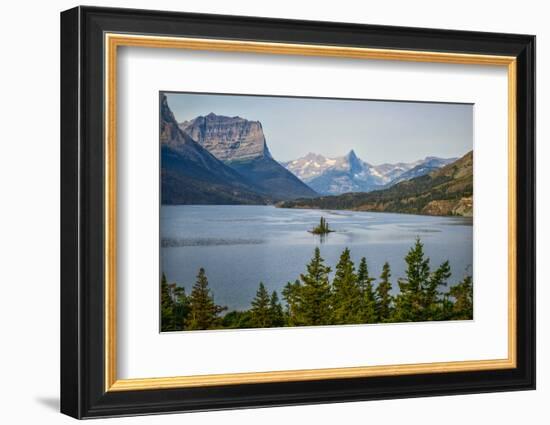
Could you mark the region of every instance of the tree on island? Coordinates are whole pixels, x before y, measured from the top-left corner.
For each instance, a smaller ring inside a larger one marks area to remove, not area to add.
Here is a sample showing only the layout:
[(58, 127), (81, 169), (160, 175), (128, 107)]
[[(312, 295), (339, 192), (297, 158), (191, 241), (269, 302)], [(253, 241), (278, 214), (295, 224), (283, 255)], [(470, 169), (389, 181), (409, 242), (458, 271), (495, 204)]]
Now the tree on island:
[(202, 330), (214, 328), (220, 323), (219, 314), (227, 308), (215, 304), (213, 297), (208, 286), (208, 281), (204, 269), (200, 268), (196, 282), (189, 297), (189, 314), (186, 329), (191, 330)]
[(310, 233), (318, 235), (325, 235), (329, 233), (334, 232), (333, 230), (329, 228), (329, 226), (324, 217), (322, 217), (321, 216), (319, 225), (309, 231)]

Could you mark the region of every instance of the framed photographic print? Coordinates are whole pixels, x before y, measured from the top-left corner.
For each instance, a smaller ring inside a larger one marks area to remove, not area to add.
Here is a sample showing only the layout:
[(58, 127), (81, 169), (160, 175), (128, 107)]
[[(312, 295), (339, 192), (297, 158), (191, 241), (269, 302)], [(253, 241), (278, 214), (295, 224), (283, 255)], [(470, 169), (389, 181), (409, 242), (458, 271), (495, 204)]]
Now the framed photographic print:
[(86, 7), (77, 7), (61, 14), (61, 164), (62, 219), (61, 344), (61, 412), (80, 418), (530, 389), (535, 388), (535, 233), (534, 36)]

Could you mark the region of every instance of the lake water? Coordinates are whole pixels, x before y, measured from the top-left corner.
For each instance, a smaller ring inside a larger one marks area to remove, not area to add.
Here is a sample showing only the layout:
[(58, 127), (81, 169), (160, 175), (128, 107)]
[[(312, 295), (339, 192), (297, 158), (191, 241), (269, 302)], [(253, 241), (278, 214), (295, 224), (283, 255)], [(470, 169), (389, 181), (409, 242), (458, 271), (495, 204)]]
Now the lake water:
[[(160, 226), (161, 238), (161, 266), (169, 281), (184, 287), (189, 294), (199, 268), (204, 267), (217, 304), (228, 306), (230, 310), (248, 308), (261, 280), (270, 291), (277, 290), (282, 301), (281, 290), (288, 281), (294, 281), (304, 272), (316, 246), (320, 247), (322, 256), (333, 270), (343, 249), (348, 246), (357, 267), (360, 257), (366, 256), (371, 275), (379, 277), (384, 261), (390, 262), (394, 292), (397, 288), (397, 277), (404, 277), (405, 263), (404, 258), (417, 236), (421, 238), (433, 269), (448, 258), (451, 266), (451, 284), (457, 283), (466, 273), (472, 274), (472, 218), (438, 217), (385, 213), (315, 210), (281, 209), (270, 206), (185, 206), (162, 206)], [(323, 240), (307, 231), (317, 225), (321, 216), (325, 217), (335, 233), (331, 233)]]

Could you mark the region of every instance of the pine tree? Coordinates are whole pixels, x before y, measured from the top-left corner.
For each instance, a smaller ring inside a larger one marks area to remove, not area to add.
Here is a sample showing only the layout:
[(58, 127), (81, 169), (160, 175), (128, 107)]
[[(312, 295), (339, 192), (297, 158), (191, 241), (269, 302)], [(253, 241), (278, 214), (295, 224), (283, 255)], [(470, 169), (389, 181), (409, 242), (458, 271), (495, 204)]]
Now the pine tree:
[(444, 305), (444, 294), (440, 292), (440, 288), (447, 286), (447, 281), (451, 275), (449, 262), (445, 260), (430, 276), (428, 280), (422, 288), (422, 316), (420, 320), (428, 321), (429, 320), (447, 320), (444, 313), (445, 306)]
[(302, 291), (302, 286), (299, 280), (294, 281), (296, 282), (288, 282), (285, 286), (282, 292), (283, 297), (286, 303), (286, 309), (285, 313), (286, 319), (288, 326), (299, 326), (304, 324), (304, 321), (301, 307), (302, 303), (301, 299)]
[(348, 248), (345, 248), (340, 257), (339, 261), (336, 266), (333, 282), (332, 303), (332, 324), (353, 324), (361, 322), (361, 309), (362, 305), (361, 300), (361, 292), (357, 283), (357, 276), (355, 272), (355, 268)]
[(170, 290), (165, 274), (163, 272), (161, 280), (161, 332), (172, 331), (177, 330), (175, 325), (174, 302), (171, 295)]
[(251, 311), (251, 322), (254, 327), (263, 328), (271, 326), (270, 303), (270, 298), (268, 293), (262, 281), (261, 281), (255, 297), (251, 303), (252, 306)]
[(391, 307), (392, 299), (391, 292), (392, 286), (390, 281), (391, 273), (389, 262), (385, 262), (383, 266), (382, 272), (380, 276), (380, 281), (376, 289), (376, 314), (379, 322), (387, 322), (390, 320), (391, 312)]
[(248, 329), (254, 327), (252, 323), (250, 310), (240, 311), (233, 310), (229, 312), (223, 316), (221, 326), (228, 329)]
[(226, 308), (216, 305), (208, 287), (208, 281), (204, 269), (200, 268), (196, 282), (189, 297), (189, 314), (186, 326), (186, 329), (193, 330), (202, 330), (215, 328), (219, 323), (219, 319), (218, 315)]
[(188, 298), (183, 287), (178, 286), (174, 283), (170, 285), (172, 295), (172, 299), (174, 300), (174, 320), (175, 330), (179, 331), (184, 329), (186, 320), (189, 313), (189, 303)]
[(405, 259), (407, 266), (405, 279), (399, 279), (398, 282), (400, 292), (395, 299), (395, 307), (392, 321), (405, 322), (423, 320), (422, 309), (424, 303), (422, 289), (426, 284), (430, 276), (429, 258), (424, 258), (423, 245), (418, 237), (414, 245), (409, 251)]
[(300, 276), (303, 285), (300, 290), (300, 312), (303, 317), (304, 325), (326, 325), (331, 323), (331, 308), (330, 304), (331, 294), (331, 290), (329, 280), (330, 267), (324, 265), (324, 260), (320, 254), (320, 249), (316, 247), (311, 261), (307, 266), (307, 273)]
[(367, 262), (365, 257), (363, 257), (360, 262), (357, 275), (358, 286), (360, 291), (361, 308), (360, 323), (373, 323), (377, 322), (375, 293), (373, 287), (373, 282), (375, 279), (370, 277), (369, 274)]
[(283, 309), (279, 301), (279, 298), (276, 291), (273, 291), (270, 300), (270, 304), (269, 308), (271, 325), (273, 327), (282, 327), (285, 323)]
[(321, 235), (325, 235), (332, 232), (325, 218), (321, 216), (319, 225), (314, 228), (310, 231), (311, 233)]
[(473, 320), (473, 291), (472, 276), (466, 276), (460, 283), (450, 288), (449, 294), (455, 299), (452, 309), (452, 319), (459, 320)]

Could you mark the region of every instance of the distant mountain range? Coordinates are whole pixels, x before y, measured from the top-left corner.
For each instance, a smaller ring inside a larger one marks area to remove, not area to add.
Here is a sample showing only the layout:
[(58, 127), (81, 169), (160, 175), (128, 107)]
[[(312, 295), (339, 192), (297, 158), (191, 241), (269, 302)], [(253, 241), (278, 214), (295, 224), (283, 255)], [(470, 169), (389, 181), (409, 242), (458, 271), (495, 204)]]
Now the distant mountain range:
[(452, 162), (457, 158), (444, 158), (430, 157), (410, 163), (383, 164), (374, 166), (362, 160), (351, 150), (347, 155), (335, 158), (328, 158), (318, 154), (310, 153), (303, 157), (295, 160), (281, 163), (288, 169), (317, 192), (324, 195), (337, 195), (350, 192), (367, 192), (389, 187), (399, 182), (423, 175)]
[(386, 189), (374, 191), (367, 193), (347, 193), (336, 196), (326, 196), (313, 199), (300, 199), (292, 201), (282, 202), (278, 206), (288, 208), (344, 209), (363, 211), (390, 212), (433, 215), (473, 216), (473, 152), (471, 151), (461, 158), (443, 167), (433, 170), (427, 174), (397, 183)]
[(270, 204), (298, 199), (302, 202), (323, 195), (336, 195), (359, 192), (363, 193), (388, 188), (419, 176), (426, 175), (456, 160), (432, 157), (409, 163), (383, 164), (374, 166), (358, 158), (353, 150), (343, 157), (327, 158), (318, 154), (311, 153), (302, 158), (284, 163), (277, 162), (270, 153), (261, 123), (238, 117), (221, 116), (212, 113), (179, 123), (170, 109), (166, 96), (162, 94), (160, 109), (161, 173), (161, 195), (163, 204)]

